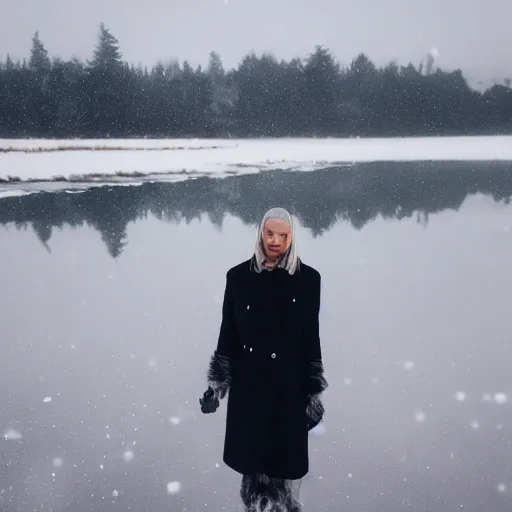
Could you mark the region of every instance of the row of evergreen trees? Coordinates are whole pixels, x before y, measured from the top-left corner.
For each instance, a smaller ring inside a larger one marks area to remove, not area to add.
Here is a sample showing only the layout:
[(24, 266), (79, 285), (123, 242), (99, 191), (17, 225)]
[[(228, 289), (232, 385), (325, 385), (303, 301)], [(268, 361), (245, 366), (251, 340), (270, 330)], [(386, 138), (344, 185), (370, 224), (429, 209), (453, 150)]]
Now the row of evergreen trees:
[(364, 55), (358, 55), (348, 68), (341, 68), (327, 49), (318, 46), (308, 58), (280, 62), (270, 55), (247, 54), (236, 69), (226, 71), (218, 54), (211, 52), (207, 69), (194, 69), (187, 63), (160, 63), (151, 69), (131, 66), (123, 61), (117, 40), (102, 23), (92, 61), (51, 59), (37, 33), (34, 37), (29, 61), (14, 63), (9, 57), (0, 67), (0, 137), (77, 137), (290, 136), (387, 136), (483, 134), (512, 133), (512, 89), (509, 81), (505, 87), (497, 85), (482, 93), (472, 90), (460, 71), (446, 72), (434, 68), (431, 60), (421, 67), (389, 65), (379, 69)]

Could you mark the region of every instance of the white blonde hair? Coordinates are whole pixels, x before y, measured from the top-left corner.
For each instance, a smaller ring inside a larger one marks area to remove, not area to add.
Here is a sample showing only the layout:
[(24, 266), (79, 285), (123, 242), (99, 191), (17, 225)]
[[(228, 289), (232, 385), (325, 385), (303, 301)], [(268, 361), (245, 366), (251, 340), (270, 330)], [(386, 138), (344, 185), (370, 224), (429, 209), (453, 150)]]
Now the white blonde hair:
[(286, 270), (292, 276), (298, 268), (300, 264), (296, 242), (295, 227), (293, 219), (289, 212), (283, 208), (275, 207), (267, 211), (260, 223), (257, 233), (257, 237), (255, 245), (254, 260), (254, 264), (255, 270), (259, 273), (265, 268), (264, 264), (267, 258), (263, 244), (264, 226), (266, 221), (270, 219), (278, 219), (286, 221), (290, 227), (291, 235), (291, 240), (289, 248), (279, 260), (278, 267)]

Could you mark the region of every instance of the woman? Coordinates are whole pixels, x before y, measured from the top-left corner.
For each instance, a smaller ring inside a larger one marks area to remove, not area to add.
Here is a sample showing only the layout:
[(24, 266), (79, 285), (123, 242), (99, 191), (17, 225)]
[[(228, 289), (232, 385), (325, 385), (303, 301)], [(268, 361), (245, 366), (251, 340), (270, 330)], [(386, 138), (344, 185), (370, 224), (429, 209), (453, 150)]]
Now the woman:
[(260, 223), (253, 257), (229, 270), (227, 275), (220, 331), (217, 348), (211, 359), (208, 374), (208, 389), (200, 401), (203, 413), (214, 412), (229, 389), (223, 462), (242, 475), (241, 497), (248, 512), (268, 509), (277, 512), (297, 512), (301, 507), (292, 492), (293, 483), (298, 483), (309, 470), (308, 447), (308, 431), (321, 421), (324, 411), (319, 396), (328, 387), (324, 377), (319, 334), (320, 274), (299, 260), (292, 217), (283, 208), (273, 208), (267, 212)]

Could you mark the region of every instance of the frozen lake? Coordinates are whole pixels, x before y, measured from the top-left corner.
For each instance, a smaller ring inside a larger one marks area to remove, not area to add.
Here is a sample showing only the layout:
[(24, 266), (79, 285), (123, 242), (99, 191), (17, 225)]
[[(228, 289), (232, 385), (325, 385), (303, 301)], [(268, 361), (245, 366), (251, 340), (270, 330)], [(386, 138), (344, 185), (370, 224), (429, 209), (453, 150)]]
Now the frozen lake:
[(301, 486), (305, 512), (383, 512), (422, 511), (509, 512), (512, 508), (512, 380), (510, 368), (512, 357), (510, 309), (512, 289), (512, 163), (453, 163), (371, 164), (312, 172), (267, 172), (221, 179), (202, 178), (174, 183), (146, 183), (139, 186), (96, 187), (84, 192), (49, 192), (0, 199), (0, 435), (0, 508), (1, 512), (240, 511), (239, 476), (221, 464), (225, 402), (214, 416), (201, 415), (197, 398), (204, 392), (207, 363), (216, 343), (226, 269), (251, 255), (257, 222), (268, 206), (286, 206), (300, 219), (299, 245), (304, 261), (320, 269), (323, 277), (321, 329), (326, 375), (331, 385), (324, 398), (327, 414), (324, 433), (311, 436), (311, 470)]

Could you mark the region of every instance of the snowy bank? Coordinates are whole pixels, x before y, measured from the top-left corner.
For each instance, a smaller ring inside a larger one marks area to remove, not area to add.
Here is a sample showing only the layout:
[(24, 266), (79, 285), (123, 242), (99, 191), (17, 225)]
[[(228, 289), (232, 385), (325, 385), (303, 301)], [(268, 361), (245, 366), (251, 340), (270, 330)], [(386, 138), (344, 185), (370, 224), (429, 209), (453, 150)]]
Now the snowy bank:
[[(0, 140), (0, 149), (16, 148), (17, 151), (0, 152), (0, 180), (9, 182), (32, 181), (94, 181), (127, 180), (153, 177), (157, 179), (182, 174), (182, 179), (195, 175), (215, 175), (222, 176), (255, 172), (269, 169), (284, 170), (313, 170), (330, 166), (375, 161), (474, 161), (503, 160), (512, 161), (512, 135), (483, 137), (405, 138), (385, 139), (262, 139), (170, 140), (44, 140)], [(53, 151), (31, 152), (39, 148), (53, 148)], [(59, 149), (73, 146), (73, 151)]]
[(210, 149), (226, 147), (232, 147), (234, 142), (216, 139), (142, 139), (137, 139), (0, 139), (0, 152), (18, 151), (19, 152), (48, 152), (72, 150), (173, 150), (196, 149)]

